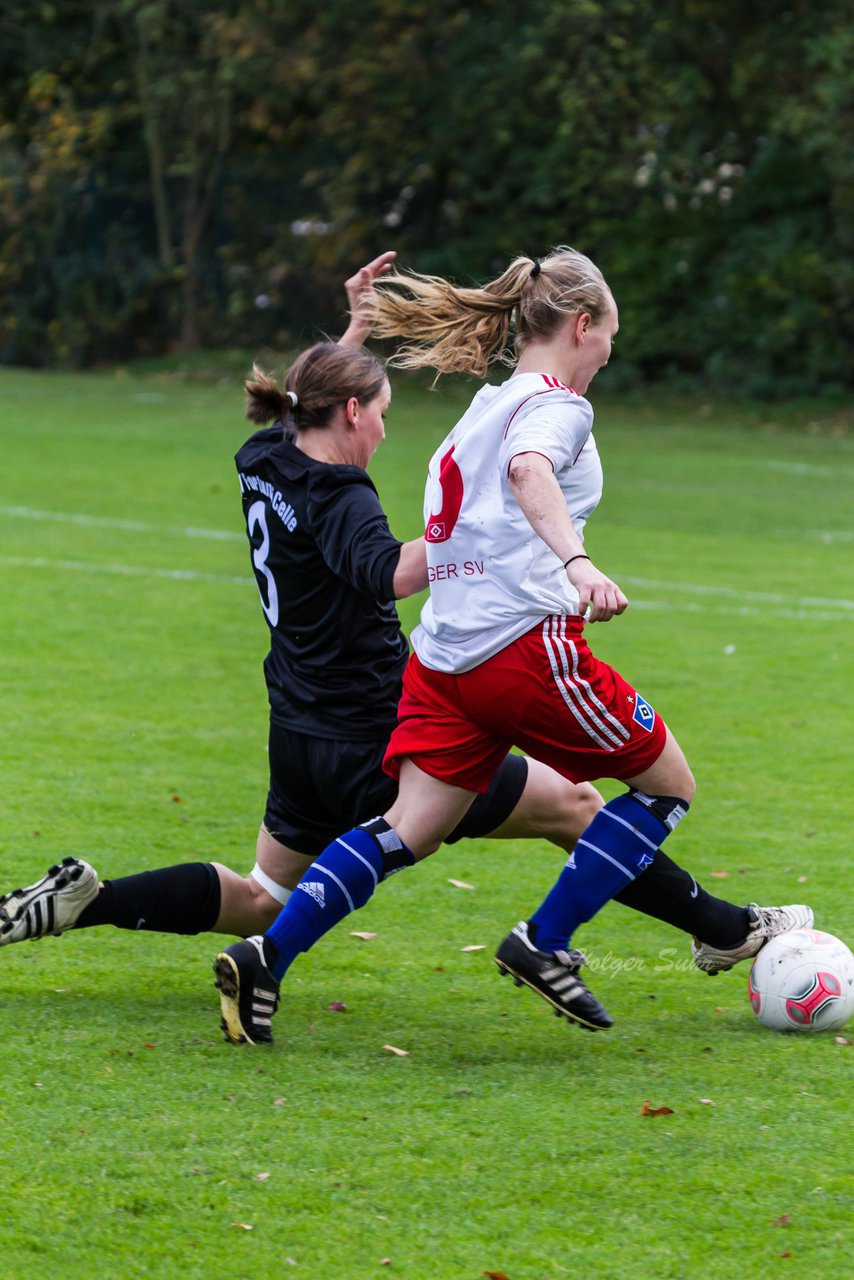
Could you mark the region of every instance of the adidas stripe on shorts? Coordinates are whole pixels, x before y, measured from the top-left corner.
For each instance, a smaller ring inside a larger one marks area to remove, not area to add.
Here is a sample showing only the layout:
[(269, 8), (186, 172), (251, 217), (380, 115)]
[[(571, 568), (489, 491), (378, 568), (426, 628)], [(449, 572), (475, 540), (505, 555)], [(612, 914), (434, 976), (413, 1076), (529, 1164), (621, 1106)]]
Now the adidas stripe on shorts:
[(468, 672), (451, 674), (428, 669), (413, 653), (405, 672), (397, 726), (393, 732), (382, 767), (397, 778), (402, 760), (408, 758), (433, 777), (464, 789), (483, 792), (512, 744), (576, 782), (606, 777), (624, 779), (636, 776), (652, 765), (664, 748), (667, 730), (659, 715), (615, 669), (595, 657), (583, 637), (584, 621), (578, 616), (550, 615), (513, 643)]

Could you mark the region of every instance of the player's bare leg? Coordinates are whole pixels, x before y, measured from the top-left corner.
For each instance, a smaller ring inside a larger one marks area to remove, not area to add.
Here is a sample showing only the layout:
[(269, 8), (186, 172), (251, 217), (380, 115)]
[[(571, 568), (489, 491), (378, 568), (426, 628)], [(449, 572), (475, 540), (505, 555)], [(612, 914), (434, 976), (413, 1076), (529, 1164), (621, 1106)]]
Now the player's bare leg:
[(220, 911), (213, 931), (232, 935), (247, 936), (265, 932), (276, 918), (292, 891), (312, 862), (311, 857), (300, 853), (277, 840), (262, 823), (256, 845), (256, 866), (248, 876), (241, 876), (222, 864), (214, 863), (221, 887)]
[(581, 834), (605, 803), (595, 787), (589, 783), (574, 784), (548, 766), (534, 759), (529, 759), (525, 787), (517, 804), (504, 823), (489, 833), (489, 839), (544, 839), (569, 853)]

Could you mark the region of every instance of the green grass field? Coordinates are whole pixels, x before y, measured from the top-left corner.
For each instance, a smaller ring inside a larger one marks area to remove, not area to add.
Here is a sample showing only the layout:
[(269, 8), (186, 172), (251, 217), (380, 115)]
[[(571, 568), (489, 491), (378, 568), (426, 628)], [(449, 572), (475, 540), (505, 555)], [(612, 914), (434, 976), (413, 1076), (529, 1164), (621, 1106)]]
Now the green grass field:
[[(591, 984), (617, 1021), (611, 1033), (588, 1036), (551, 1017), (535, 996), (498, 980), (491, 951), (509, 927), (537, 904), (564, 859), (536, 844), (455, 846), (384, 888), (350, 926), (378, 935), (363, 943), (341, 927), (291, 971), (271, 1053), (222, 1042), (210, 965), (218, 940), (92, 930), (0, 951), (2, 1198), (0, 1274), (10, 1277), (151, 1277), (467, 1280), (494, 1272), (516, 1280), (737, 1280), (844, 1275), (852, 1255), (851, 1092), (854, 1034), (786, 1037), (762, 1030), (747, 1005), (744, 968), (712, 980), (690, 968), (687, 940), (665, 926), (610, 905), (577, 938), (592, 959)], [(35, 879), (58, 854), (82, 853), (107, 877), (185, 860), (219, 860), (248, 871), (266, 788), (265, 628), (249, 569), (231, 454), (245, 437), (238, 375), (198, 382), (156, 369), (77, 376), (0, 370), (3, 780), (2, 890)], [(628, 614), (593, 633), (595, 650), (618, 666), (663, 713), (684, 746), (699, 782), (696, 803), (667, 848), (713, 890), (741, 902), (812, 902), (819, 925), (854, 942), (849, 872), (852, 817), (850, 746), (854, 598), (849, 513), (854, 447), (845, 415), (811, 407), (628, 403), (601, 398), (596, 421), (607, 491), (587, 536), (594, 557), (630, 594)], [(454, 384), (434, 394), (401, 382), (373, 472), (397, 534), (418, 534), (424, 465), (467, 394)], [(673, 1114), (642, 1117), (644, 1100)], [(408, 627), (418, 615), (414, 600), (401, 609)]]

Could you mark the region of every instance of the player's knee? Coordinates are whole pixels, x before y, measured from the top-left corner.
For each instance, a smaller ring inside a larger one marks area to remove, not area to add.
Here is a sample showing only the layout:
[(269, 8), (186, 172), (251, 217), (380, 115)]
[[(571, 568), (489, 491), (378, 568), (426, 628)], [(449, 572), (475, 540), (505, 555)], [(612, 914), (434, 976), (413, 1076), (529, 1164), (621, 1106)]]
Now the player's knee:
[(441, 846), (443, 841), (435, 836), (431, 836), (427, 838), (419, 838), (411, 847), (414, 862), (417, 863), (422, 861), (436, 852)]
[(579, 828), (579, 833), (587, 827), (602, 807), (604, 803), (602, 796), (592, 784), (585, 782), (576, 785), (573, 789), (574, 795), (568, 798), (567, 802), (575, 819), (576, 824)]
[(383, 821), (394, 830), (415, 861), (419, 861), (434, 853), (441, 845), (445, 832), (440, 833), (426, 822), (424, 815), (403, 805), (398, 801), (384, 816)]
[(696, 784), (693, 774), (687, 763), (683, 758), (678, 768), (674, 772), (672, 778), (668, 779), (667, 788), (668, 793), (680, 797), (690, 806), (695, 796)]
[(252, 908), (254, 916), (258, 924), (257, 932), (266, 932), (281, 911), (283, 904), (269, 895), (264, 889), (252, 895)]
[(692, 804), (696, 790), (696, 783), (693, 775), (690, 770), (686, 767), (684, 771), (684, 775), (680, 780), (677, 789), (678, 795), (683, 798), (688, 805)]
[(276, 897), (259, 882), (258, 875), (260, 869), (257, 865), (245, 879), (248, 898), (248, 906), (253, 922), (252, 932), (265, 932), (277, 917), (290, 894), (290, 890), (282, 886), (276, 885)]
[(589, 826), (604, 803), (600, 794), (591, 783), (573, 784), (556, 775), (555, 784), (551, 787), (547, 802), (539, 808), (539, 821), (535, 820), (535, 825), (540, 826), (540, 834), (555, 843), (571, 848), (584, 830)]

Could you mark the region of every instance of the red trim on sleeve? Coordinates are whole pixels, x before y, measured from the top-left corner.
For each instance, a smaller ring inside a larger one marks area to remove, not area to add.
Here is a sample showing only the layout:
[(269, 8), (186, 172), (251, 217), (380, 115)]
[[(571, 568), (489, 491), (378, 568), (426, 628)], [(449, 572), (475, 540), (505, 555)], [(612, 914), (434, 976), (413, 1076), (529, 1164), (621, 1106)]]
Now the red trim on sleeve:
[(531, 454), (535, 454), (544, 458), (548, 461), (554, 473), (555, 467), (553, 459), (549, 456), (539, 450), (531, 449), (523, 449), (510, 458), (507, 465), (507, 473), (509, 477), (509, 469), (516, 457)]
[(508, 421), (503, 437), (505, 440), (515, 417), (521, 409), (526, 404), (532, 399), (548, 393), (554, 390), (562, 390), (574, 395), (578, 394), (568, 387), (554, 379), (550, 379), (548, 375), (541, 375), (548, 385), (548, 390), (535, 392), (528, 396), (516, 406)]
[[(525, 398), (514, 410), (506, 426), (503, 439), (506, 439), (508, 433), (514, 419), (517, 414), (521, 409), (526, 404), (532, 399), (548, 393), (548, 391), (542, 391), (533, 393)], [(556, 388), (550, 388), (551, 391)]]

